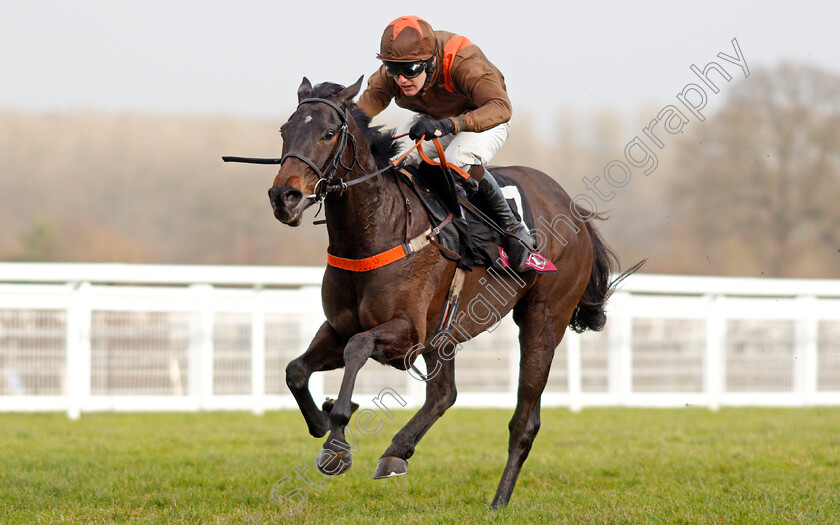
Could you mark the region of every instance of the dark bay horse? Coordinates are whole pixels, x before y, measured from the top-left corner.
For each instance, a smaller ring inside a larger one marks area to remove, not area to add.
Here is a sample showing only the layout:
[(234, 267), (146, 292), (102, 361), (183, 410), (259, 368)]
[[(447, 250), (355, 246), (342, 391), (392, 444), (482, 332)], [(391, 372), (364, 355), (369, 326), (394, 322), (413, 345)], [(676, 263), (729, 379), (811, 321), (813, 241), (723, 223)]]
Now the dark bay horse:
[[(312, 437), (330, 436), (318, 456), (317, 467), (325, 474), (341, 474), (352, 465), (344, 430), (356, 406), (350, 402), (358, 372), (369, 359), (404, 370), (421, 354), (428, 372), (425, 404), (396, 435), (380, 459), (374, 478), (405, 474), (418, 441), (456, 400), (453, 355), (431, 344), (456, 267), (433, 246), (425, 246), (382, 267), (368, 271), (353, 271), (329, 265), (323, 277), (322, 300), (326, 318), (305, 353), (287, 365), (286, 381), (300, 407)], [(618, 261), (589, 221), (595, 215), (573, 207), (567, 193), (547, 175), (524, 166), (493, 169), (518, 181), (530, 202), (534, 218), (543, 217), (555, 229), (540, 236), (540, 252), (558, 267), (557, 274), (489, 274), (484, 266), (467, 273), (462, 294), (462, 304), (482, 294), (484, 311), (460, 312), (459, 330), (448, 335), (460, 343), (486, 330), (492, 323), (486, 314), (491, 309), (501, 317), (511, 311), (520, 332), (521, 355), (517, 405), (509, 425), (509, 456), (491, 507), (506, 505), (540, 426), (540, 401), (555, 350), (568, 326), (577, 331), (602, 329), (606, 320), (603, 307), (615, 284), (608, 280)], [(349, 88), (326, 82), (313, 87), (305, 77), (298, 91), (299, 107), (282, 127), (283, 153), (278, 173), (268, 193), (275, 217), (287, 225), (298, 226), (307, 207), (323, 200), (331, 257), (356, 260), (391, 252), (409, 239), (421, 238), (430, 225), (414, 192), (402, 190), (392, 170), (382, 171), (396, 151), (392, 135), (370, 127), (368, 117), (351, 103), (361, 87), (362, 78)], [(337, 399), (318, 408), (307, 387), (311, 373), (343, 367), (344, 373)], [(490, 293), (488, 283), (507, 287), (509, 293)], [(406, 200), (413, 211), (413, 220), (407, 220)]]

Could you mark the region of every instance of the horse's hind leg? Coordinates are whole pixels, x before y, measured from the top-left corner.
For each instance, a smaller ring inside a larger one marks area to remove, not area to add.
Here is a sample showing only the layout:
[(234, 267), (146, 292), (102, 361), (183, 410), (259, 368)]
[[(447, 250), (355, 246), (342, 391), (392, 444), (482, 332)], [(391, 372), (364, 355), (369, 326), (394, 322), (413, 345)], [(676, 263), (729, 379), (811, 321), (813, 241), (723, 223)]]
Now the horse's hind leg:
[(310, 434), (315, 437), (323, 437), (329, 428), (329, 414), (318, 407), (313, 400), (308, 387), (309, 379), (313, 372), (331, 370), (344, 366), (343, 351), (346, 341), (342, 339), (328, 323), (324, 321), (304, 354), (290, 362), (286, 369), (286, 381), (289, 388), (297, 402), (307, 424)]
[(373, 479), (380, 479), (407, 474), (407, 460), (413, 455), (416, 445), (431, 427), (455, 401), (457, 394), (454, 375), (454, 359), (446, 360), (441, 358), (437, 352), (428, 352), (423, 355), (428, 373), (431, 376), (426, 383), (426, 396), (424, 404), (420, 409), (411, 419), (394, 437), (391, 444), (380, 459)]
[(514, 309), (514, 319), (520, 328), (521, 358), (517, 405), (509, 426), (509, 457), (492, 504), (494, 509), (505, 505), (509, 502), (522, 466), (527, 457), (540, 426), (539, 408), (540, 398), (546, 384), (557, 341), (550, 312), (541, 292), (537, 289), (532, 289), (528, 296)]

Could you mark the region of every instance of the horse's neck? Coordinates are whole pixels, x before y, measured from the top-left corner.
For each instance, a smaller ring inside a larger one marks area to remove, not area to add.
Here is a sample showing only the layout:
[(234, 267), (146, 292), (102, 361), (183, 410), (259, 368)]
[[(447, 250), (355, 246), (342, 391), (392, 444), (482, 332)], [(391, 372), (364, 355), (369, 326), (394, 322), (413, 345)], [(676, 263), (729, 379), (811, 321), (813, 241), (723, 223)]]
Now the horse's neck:
[[(393, 176), (390, 172), (386, 172), (365, 182), (350, 188), (343, 194), (331, 194), (326, 201), (325, 210), (329, 239), (330, 253), (339, 257), (358, 259), (381, 253), (405, 241), (405, 209), (404, 202)], [(352, 178), (364, 175), (358, 167)], [(377, 168), (370, 168), (371, 172)]]

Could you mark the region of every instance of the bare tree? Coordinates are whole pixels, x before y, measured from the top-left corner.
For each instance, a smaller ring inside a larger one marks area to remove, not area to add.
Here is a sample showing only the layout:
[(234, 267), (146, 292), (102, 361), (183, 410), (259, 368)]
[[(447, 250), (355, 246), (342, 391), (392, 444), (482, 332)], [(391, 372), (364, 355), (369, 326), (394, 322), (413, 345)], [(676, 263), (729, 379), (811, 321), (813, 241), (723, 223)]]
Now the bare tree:
[(840, 276), (840, 76), (803, 65), (784, 65), (771, 70), (756, 70), (732, 90), (729, 99), (721, 111), (698, 127), (695, 140), (685, 141), (681, 149), (681, 174), (672, 187), (671, 197), (682, 212), (671, 232), (681, 247), (694, 251), (694, 267), (685, 271), (702, 271), (707, 261), (722, 273), (779, 276)]

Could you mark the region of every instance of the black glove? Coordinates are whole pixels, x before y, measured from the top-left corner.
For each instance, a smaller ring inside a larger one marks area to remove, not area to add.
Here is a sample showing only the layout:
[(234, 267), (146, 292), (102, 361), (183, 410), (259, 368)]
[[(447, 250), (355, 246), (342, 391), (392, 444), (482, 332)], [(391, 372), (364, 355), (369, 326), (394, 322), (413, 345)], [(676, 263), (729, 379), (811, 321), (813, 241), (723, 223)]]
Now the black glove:
[(425, 140), (430, 140), (454, 133), (455, 129), (455, 123), (451, 119), (433, 120), (422, 118), (410, 128), (409, 137), (415, 141), (425, 137)]

